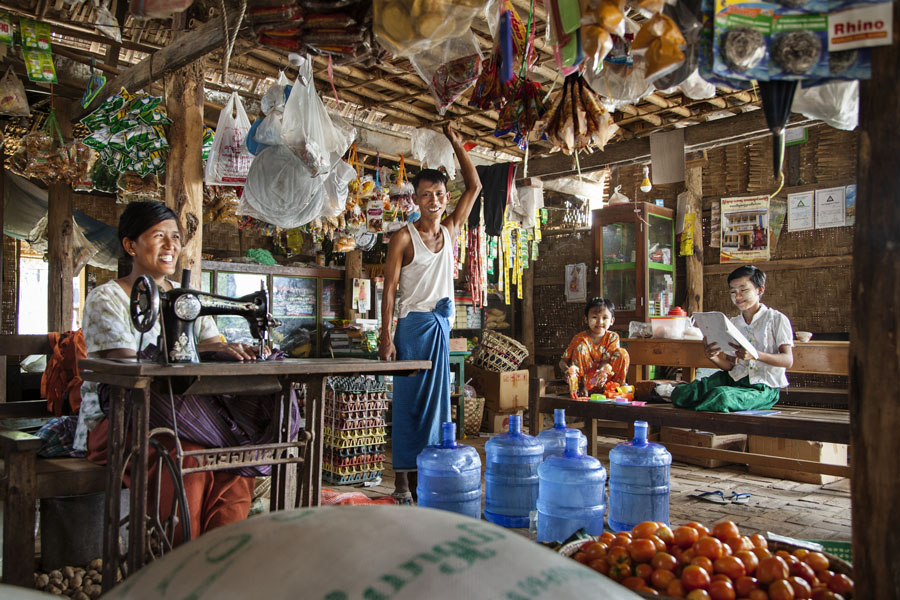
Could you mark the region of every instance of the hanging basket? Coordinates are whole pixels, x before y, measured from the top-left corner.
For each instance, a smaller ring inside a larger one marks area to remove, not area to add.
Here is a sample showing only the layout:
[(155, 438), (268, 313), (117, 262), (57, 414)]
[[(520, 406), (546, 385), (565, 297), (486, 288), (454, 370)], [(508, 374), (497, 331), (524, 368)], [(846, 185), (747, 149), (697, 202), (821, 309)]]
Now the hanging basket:
[(476, 366), (489, 371), (500, 372), (515, 371), (529, 355), (527, 348), (519, 342), (509, 337), (489, 329), (483, 330), (482, 341), (470, 357), (470, 362)]

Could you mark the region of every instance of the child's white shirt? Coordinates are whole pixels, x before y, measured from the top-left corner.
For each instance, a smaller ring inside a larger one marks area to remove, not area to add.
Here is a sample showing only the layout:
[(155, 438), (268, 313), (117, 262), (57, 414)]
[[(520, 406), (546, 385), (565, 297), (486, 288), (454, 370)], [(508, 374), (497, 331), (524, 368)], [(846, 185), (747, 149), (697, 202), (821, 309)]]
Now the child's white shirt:
[[(782, 345), (794, 346), (792, 326), (787, 316), (760, 303), (760, 307), (748, 325), (741, 314), (731, 318), (732, 322), (759, 352), (777, 354)], [(737, 381), (748, 375), (751, 384), (764, 384), (773, 388), (783, 388), (789, 386), (785, 368), (773, 366), (756, 360), (738, 360), (730, 372), (731, 377)]]

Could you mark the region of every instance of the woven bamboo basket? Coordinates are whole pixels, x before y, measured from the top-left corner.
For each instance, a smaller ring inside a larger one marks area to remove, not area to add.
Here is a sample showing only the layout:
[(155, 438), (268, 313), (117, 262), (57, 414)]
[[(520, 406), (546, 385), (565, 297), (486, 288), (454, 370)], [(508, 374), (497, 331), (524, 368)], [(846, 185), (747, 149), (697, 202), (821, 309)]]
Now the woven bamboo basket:
[[(483, 418), (484, 404), (486, 400), (482, 397), (466, 397), (464, 400), (465, 418), (464, 425), (464, 432), (467, 437), (477, 437), (480, 431)], [(457, 405), (454, 400), (451, 406), (451, 417), (456, 420)]]
[[(852, 565), (844, 560), (834, 555), (827, 552), (822, 552), (829, 560), (829, 569), (835, 573), (853, 577), (853, 572)], [(779, 550), (784, 550), (791, 552), (801, 547), (820, 551), (817, 546), (822, 546), (816, 543), (799, 545), (770, 540), (768, 541), (769, 549), (773, 553)], [(590, 537), (565, 544), (558, 549), (558, 553), (564, 556), (572, 557), (586, 541), (598, 539), (595, 535)], [(664, 595), (655, 596), (637, 591), (634, 592), (643, 598), (672, 598)]]
[(486, 370), (497, 372), (515, 371), (528, 356), (529, 352), (523, 344), (509, 337), (489, 329), (484, 329), (481, 342), (472, 354), (469, 360), (474, 365)]

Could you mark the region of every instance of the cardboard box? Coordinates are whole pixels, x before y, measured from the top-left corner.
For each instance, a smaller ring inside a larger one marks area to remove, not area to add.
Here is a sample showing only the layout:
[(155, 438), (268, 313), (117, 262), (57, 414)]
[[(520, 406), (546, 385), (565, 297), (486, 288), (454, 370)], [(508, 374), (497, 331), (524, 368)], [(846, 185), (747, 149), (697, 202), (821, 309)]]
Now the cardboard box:
[(449, 338), (449, 352), (463, 352), (467, 351), (467, 338)]
[(509, 427), (509, 416), (516, 415), (523, 416), (524, 411), (520, 410), (516, 411), (496, 411), (489, 408), (485, 408), (484, 415), (484, 421), (482, 425), (482, 430), (491, 433), (504, 433), (508, 431)]
[(466, 365), (466, 376), (472, 378), (472, 384), (481, 396), (485, 398), (485, 406), (497, 412), (504, 411), (514, 411), (521, 408), (527, 408), (529, 392), (529, 370), (522, 370), (506, 372), (497, 372), (487, 371), (473, 365)]
[[(776, 438), (764, 436), (749, 435), (749, 453), (760, 454), (806, 460), (829, 464), (848, 465), (848, 446), (843, 444)], [(787, 469), (750, 465), (749, 472), (755, 474), (774, 478), (821, 485), (838, 480), (840, 477), (815, 473), (807, 473)]]
[[(669, 427), (662, 427), (660, 439), (664, 443), (670, 443), (700, 447), (745, 452), (747, 447), (747, 434), (717, 434), (695, 430)], [(672, 452), (674, 460), (709, 468), (723, 466), (731, 463), (722, 460), (707, 458), (701, 458), (683, 455)]]

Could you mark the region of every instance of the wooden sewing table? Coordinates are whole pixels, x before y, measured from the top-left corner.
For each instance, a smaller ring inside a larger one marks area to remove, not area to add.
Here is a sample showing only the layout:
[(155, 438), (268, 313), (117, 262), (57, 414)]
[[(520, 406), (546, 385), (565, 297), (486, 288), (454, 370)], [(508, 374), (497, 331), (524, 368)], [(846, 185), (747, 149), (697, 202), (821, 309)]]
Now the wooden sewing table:
[[(185, 394), (282, 394), (279, 436), (274, 443), (233, 448), (210, 449), (195, 457), (205, 471), (247, 466), (272, 465), (271, 510), (319, 505), (322, 476), (325, 384), (328, 376), (377, 375), (411, 375), (420, 370), (431, 368), (431, 362), (426, 360), (388, 362), (355, 358), (323, 359), (291, 359), (242, 363), (236, 362), (215, 362), (169, 365), (131, 359), (88, 359), (78, 361), (84, 380), (108, 384), (113, 388), (109, 413), (109, 437), (103, 549), (103, 592), (115, 586), (120, 559), (119, 545), (120, 501), (126, 453), (131, 452), (131, 486), (127, 559), (127, 574), (133, 574), (144, 565), (147, 534), (144, 520), (147, 513), (150, 387), (157, 386), (168, 395), (168, 382), (177, 381)], [(307, 384), (306, 409), (306, 427), (297, 440), (290, 440), (290, 390), (294, 384)], [(126, 449), (125, 390), (131, 390), (131, 445)]]

